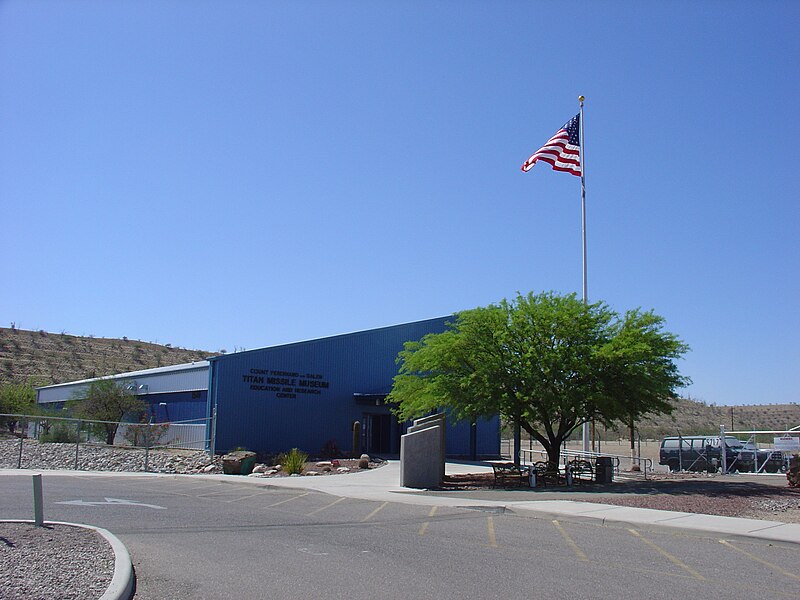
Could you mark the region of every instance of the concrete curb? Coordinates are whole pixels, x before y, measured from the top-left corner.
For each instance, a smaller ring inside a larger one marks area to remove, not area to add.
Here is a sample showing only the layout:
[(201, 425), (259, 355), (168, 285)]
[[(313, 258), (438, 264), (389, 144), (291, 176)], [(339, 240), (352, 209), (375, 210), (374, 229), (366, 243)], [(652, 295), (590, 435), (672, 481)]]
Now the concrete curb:
[(566, 518), (575, 521), (655, 526), (661, 528), (678, 529), (712, 534), (793, 544), (800, 544), (800, 524), (789, 524), (780, 522), (694, 513), (677, 512), (643, 508), (636, 508), (605, 504), (563, 500), (523, 502), (513, 502), (506, 504), (506, 508), (519, 514), (527, 514), (557, 518)]
[[(93, 530), (102, 536), (111, 546), (115, 559), (114, 573), (110, 584), (99, 600), (129, 600), (132, 596), (134, 584), (134, 576), (131, 558), (127, 549), (118, 538), (106, 529), (84, 524), (55, 521), (45, 521), (44, 525), (61, 525)], [(34, 520), (8, 520), (0, 519), (0, 522), (11, 523), (24, 523), (33, 524)]]

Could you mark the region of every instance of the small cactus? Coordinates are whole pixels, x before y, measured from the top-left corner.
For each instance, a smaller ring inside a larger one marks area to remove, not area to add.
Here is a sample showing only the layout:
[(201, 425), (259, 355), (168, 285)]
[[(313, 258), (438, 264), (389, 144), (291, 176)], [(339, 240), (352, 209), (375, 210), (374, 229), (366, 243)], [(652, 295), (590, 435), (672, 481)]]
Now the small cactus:
[(354, 421), (352, 428), (352, 456), (354, 457), (359, 455), (360, 453), (361, 429), (361, 425), (359, 421)]

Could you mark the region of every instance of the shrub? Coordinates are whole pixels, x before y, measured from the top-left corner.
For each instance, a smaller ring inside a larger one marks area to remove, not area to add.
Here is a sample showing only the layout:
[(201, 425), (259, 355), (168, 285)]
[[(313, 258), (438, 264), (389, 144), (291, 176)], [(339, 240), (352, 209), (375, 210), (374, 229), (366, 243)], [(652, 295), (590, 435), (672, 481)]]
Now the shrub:
[(169, 430), (169, 423), (152, 424), (142, 423), (140, 424), (130, 424), (125, 428), (124, 438), (134, 446), (139, 447), (152, 447), (157, 446), (163, 443), (163, 438)]
[(787, 477), (788, 483), (790, 487), (800, 487), (800, 455), (796, 454), (790, 459), (789, 468), (787, 472)]
[(303, 471), (308, 454), (297, 449), (298, 448), (294, 448), (290, 451), (282, 456), (280, 462), (284, 471), (289, 474), (299, 474)]
[(75, 426), (64, 423), (56, 423), (39, 437), (41, 443), (73, 443), (77, 442), (77, 432)]
[(342, 456), (342, 452), (341, 452), (335, 439), (331, 439), (326, 441), (321, 451), (321, 455), (326, 458), (338, 458)]

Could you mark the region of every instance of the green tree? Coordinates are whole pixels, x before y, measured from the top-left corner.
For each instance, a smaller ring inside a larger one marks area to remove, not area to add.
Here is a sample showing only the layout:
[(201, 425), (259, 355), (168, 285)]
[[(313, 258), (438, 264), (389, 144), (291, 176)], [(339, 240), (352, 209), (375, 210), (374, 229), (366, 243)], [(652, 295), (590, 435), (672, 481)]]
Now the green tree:
[[(0, 413), (13, 414), (37, 414), (36, 393), (32, 383), (23, 384), (7, 382), (0, 385)], [(0, 417), (11, 434), (15, 433), (19, 420), (12, 417)]]
[(688, 346), (671, 333), (664, 331), (664, 319), (650, 311), (644, 312), (638, 309), (629, 311), (612, 326), (612, 338), (598, 352), (603, 375), (606, 394), (613, 399), (612, 409), (617, 412), (617, 418), (628, 427), (632, 461), (635, 456), (635, 436), (636, 422), (646, 415), (670, 414), (673, 410), (672, 400), (676, 388), (689, 384), (691, 379), (680, 376), (676, 361), (689, 350)]
[[(514, 300), (458, 313), (448, 332), (427, 335), (420, 341), (407, 343), (397, 358), (401, 366), (388, 399), (398, 404), (397, 415), (407, 420), (445, 407), (459, 420), (498, 414), (516, 424), (541, 443), (547, 452), (551, 470), (559, 464), (561, 443), (586, 420), (595, 419), (608, 425), (630, 412), (631, 403), (625, 404), (615, 396), (622, 392), (648, 392), (637, 397), (637, 415), (656, 410), (664, 410), (672, 391), (684, 382), (675, 369), (671, 379), (652, 381), (644, 368), (636, 372), (640, 377), (635, 386), (627, 387), (614, 377), (634, 372), (633, 367), (623, 360), (629, 337), (637, 341), (636, 328), (648, 320), (622, 319), (603, 303), (585, 304), (574, 295), (541, 294), (517, 295)], [(667, 352), (659, 345), (652, 345), (649, 356), (642, 345), (637, 346), (641, 356), (653, 362), (674, 360), (687, 349), (673, 336), (651, 326), (647, 333), (681, 344)]]
[(132, 391), (128, 389), (126, 382), (121, 382), (109, 379), (99, 379), (91, 382), (83, 393), (74, 400), (72, 408), (74, 413), (82, 418), (101, 421), (97, 426), (105, 437), (106, 444), (112, 445), (115, 437), (119, 422), (128, 414), (133, 413), (137, 415), (146, 410), (146, 403), (134, 395)]

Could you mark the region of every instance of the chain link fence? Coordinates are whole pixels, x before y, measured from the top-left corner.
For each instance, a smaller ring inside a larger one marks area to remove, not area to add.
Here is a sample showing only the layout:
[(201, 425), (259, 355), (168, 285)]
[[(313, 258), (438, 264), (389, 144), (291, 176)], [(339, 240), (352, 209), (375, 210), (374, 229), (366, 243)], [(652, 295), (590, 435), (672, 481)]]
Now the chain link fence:
[(214, 428), (212, 418), (160, 423), (140, 423), (105, 421), (60, 417), (14, 414), (0, 414), (3, 430), (0, 436), (0, 468), (27, 468), (126, 471), (190, 472), (201, 463), (208, 464), (212, 460)]
[[(660, 443), (658, 463), (675, 472), (682, 471), (714, 473), (723, 469), (730, 473), (772, 473), (785, 472), (792, 454), (800, 447), (800, 432), (791, 430), (783, 431), (734, 431), (725, 433), (723, 428), (719, 434), (693, 435), (678, 434), (664, 437)], [(787, 439), (794, 444), (788, 449), (776, 446), (776, 440)]]

